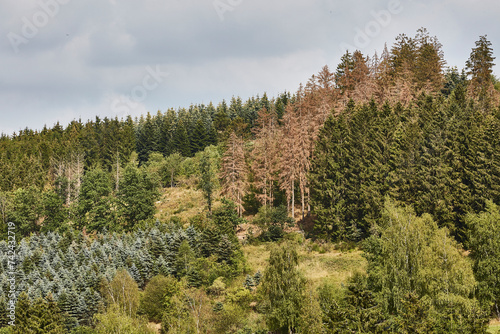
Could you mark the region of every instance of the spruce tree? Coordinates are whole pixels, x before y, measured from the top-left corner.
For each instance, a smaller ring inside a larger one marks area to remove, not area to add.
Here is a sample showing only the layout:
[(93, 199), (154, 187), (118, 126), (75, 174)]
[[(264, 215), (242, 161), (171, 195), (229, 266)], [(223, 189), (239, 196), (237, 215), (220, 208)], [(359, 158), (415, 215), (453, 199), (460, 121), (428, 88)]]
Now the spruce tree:
[(173, 139), (172, 152), (178, 152), (184, 157), (192, 157), (189, 138), (187, 130), (183, 120), (178, 120), (176, 126), (174, 135), (172, 141)]
[(152, 218), (155, 211), (155, 202), (158, 195), (156, 186), (151, 178), (144, 169), (129, 164), (125, 169), (118, 194), (119, 208), (120, 212), (125, 219), (126, 224), (124, 228), (127, 230), (132, 230), (135, 225), (142, 221)]
[(24, 334), (32, 332), (32, 328), (34, 328), (37, 324), (36, 319), (31, 316), (32, 309), (31, 308), (31, 304), (27, 293), (23, 291), (19, 296), (16, 302), (16, 318), (15, 322), (16, 326), (14, 328), (14, 334)]
[(220, 176), (222, 185), (222, 193), (235, 203), (236, 203), (239, 216), (241, 217), (244, 210), (243, 205), (243, 198), (246, 192), (248, 172), (245, 160), (245, 156), (243, 148), (243, 142), (233, 131), (229, 138), (226, 152), (222, 159), (222, 171)]
[(201, 177), (200, 178), (200, 186), (207, 201), (208, 210), (210, 215), (212, 213), (212, 209), (213, 195), (215, 188), (215, 177), (209, 153), (204, 151), (201, 156), (200, 161), (199, 168)]
[(113, 206), (111, 194), (112, 190), (112, 183), (108, 174), (104, 171), (100, 169), (94, 169), (87, 172), (83, 178), (80, 193), (78, 199), (78, 210), (80, 228), (86, 227), (88, 230), (95, 231), (100, 231), (105, 227), (110, 226), (114, 219), (113, 219), (111, 207)]
[(195, 126), (194, 130), (191, 136), (190, 137), (190, 142), (191, 156), (200, 151), (203, 151), (206, 146), (208, 146), (208, 142), (209, 140), (205, 124), (204, 124), (202, 119), (198, 119)]
[(493, 62), (495, 58), (493, 55), (493, 51), (491, 47), (492, 43), (488, 40), (486, 35), (480, 36), (479, 40), (475, 43), (476, 47), (472, 49), (470, 56), (466, 63), (467, 76), (470, 76), (469, 93), (473, 98), (477, 99), (487, 108), (491, 102), (494, 91), (492, 79), (492, 69), (495, 64)]

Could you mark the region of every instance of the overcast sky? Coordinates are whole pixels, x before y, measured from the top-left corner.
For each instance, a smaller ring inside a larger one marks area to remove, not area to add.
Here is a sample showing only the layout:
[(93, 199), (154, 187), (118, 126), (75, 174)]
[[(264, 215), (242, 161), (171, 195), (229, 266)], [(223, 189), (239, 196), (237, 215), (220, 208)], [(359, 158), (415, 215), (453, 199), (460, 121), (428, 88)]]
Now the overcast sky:
[(463, 68), (479, 36), (487, 34), (495, 52), (500, 50), (500, 2), (493, 0), (472, 1), (468, 0), (301, 0), (162, 0), (0, 0), (0, 132), (10, 134), (23, 128), (42, 129), (45, 123), (49, 128), (59, 121), (64, 125), (72, 120), (81, 118), (84, 122), (97, 116), (120, 117), (181, 107), (240, 96), (244, 99), (265, 92), (272, 97), (285, 90), (293, 92), (325, 64), (335, 69), (344, 48), (359, 49), (368, 56), (381, 51), (385, 41), (390, 47), (399, 33), (414, 36), (418, 28), (425, 27), (442, 42), (448, 65)]

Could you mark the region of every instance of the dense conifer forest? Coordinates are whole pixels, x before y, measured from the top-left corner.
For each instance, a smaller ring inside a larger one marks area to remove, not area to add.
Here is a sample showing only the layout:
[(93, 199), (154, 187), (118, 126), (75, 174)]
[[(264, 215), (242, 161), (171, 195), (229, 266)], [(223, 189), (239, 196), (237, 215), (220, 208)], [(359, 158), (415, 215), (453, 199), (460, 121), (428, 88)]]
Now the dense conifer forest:
[(244, 100), (236, 96), (232, 100), (148, 113), (138, 118), (99, 118), (4, 134), (0, 138), (0, 333), (487, 333), (500, 333), (500, 81), (493, 75), (494, 53), (487, 36), (480, 35), (462, 69), (447, 67), (440, 41), (422, 28), (413, 36), (399, 35), (392, 45), (373, 55), (347, 51), (334, 69), (325, 66), (294, 92), (284, 92), (272, 98), (264, 94)]

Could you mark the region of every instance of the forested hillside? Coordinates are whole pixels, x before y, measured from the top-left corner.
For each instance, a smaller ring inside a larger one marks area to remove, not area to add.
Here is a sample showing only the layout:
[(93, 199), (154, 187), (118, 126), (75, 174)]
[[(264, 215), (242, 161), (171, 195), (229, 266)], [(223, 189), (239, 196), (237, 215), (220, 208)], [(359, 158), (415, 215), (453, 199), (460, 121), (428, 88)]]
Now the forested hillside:
[[(232, 100), (144, 115), (139, 118), (75, 120), (66, 126), (58, 124), (38, 130), (29, 129), (0, 136), (0, 287), (0, 333), (378, 333), (487, 333), (489, 320), (500, 317), (500, 220), (500, 83), (493, 74), (494, 52), (486, 36), (480, 36), (462, 70), (447, 67), (440, 42), (422, 27), (414, 37), (399, 35), (392, 46), (375, 55), (346, 52), (333, 72), (327, 65), (294, 93)], [(8, 316), (15, 305), (15, 319)]]

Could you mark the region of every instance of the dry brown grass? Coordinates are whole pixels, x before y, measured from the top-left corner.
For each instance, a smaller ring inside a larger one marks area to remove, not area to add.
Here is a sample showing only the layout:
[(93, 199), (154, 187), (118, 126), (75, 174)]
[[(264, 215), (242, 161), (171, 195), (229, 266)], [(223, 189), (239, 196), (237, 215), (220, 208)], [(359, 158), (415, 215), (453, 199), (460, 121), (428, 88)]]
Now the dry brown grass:
[(488, 333), (490, 333), (495, 334), (500, 332), (500, 321), (497, 319), (492, 319), (489, 324)]

